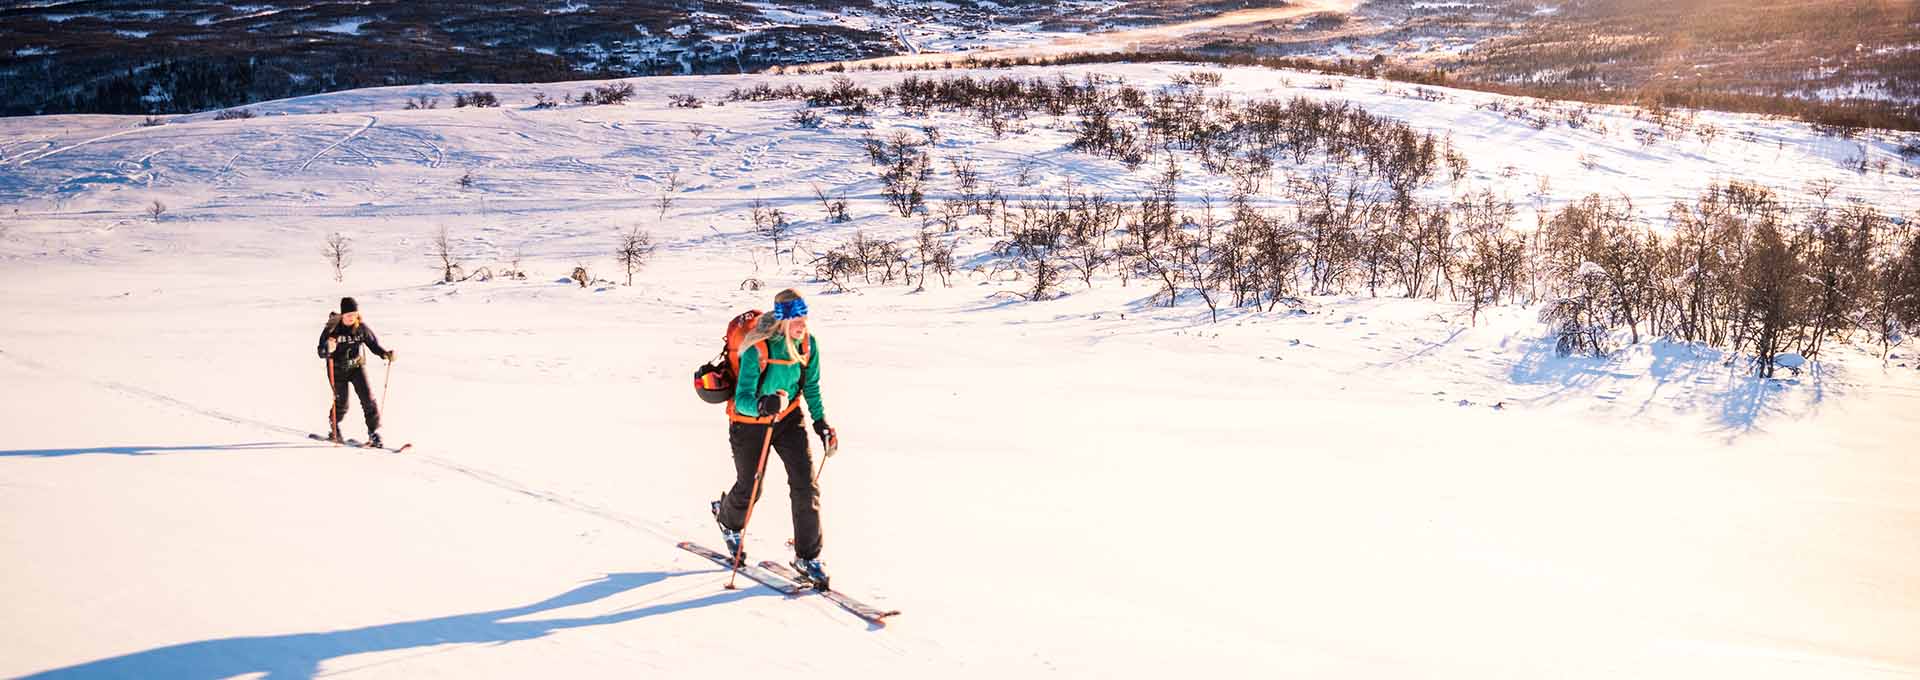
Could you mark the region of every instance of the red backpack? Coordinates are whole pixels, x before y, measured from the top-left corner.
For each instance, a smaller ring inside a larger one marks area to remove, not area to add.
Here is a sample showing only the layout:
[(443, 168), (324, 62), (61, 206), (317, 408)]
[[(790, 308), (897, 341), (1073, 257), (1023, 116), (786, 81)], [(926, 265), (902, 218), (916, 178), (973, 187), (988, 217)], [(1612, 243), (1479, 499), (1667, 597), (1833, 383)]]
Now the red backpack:
[[(715, 404), (728, 403), (732, 400), (740, 373), (739, 358), (746, 336), (759, 322), (763, 314), (761, 310), (749, 310), (736, 316), (729, 322), (724, 338), (724, 347), (719, 356), (697, 368), (694, 375), (694, 387), (699, 397), (705, 402)], [(761, 349), (758, 353), (760, 374), (764, 375), (766, 368), (773, 363), (796, 363), (795, 358), (776, 362), (769, 360), (764, 339), (755, 344)], [(804, 361), (807, 350), (804, 341), (799, 351), (803, 354), (798, 361)]]
[[(714, 404), (727, 403), (732, 399), (739, 373), (739, 353), (745, 336), (756, 324), (763, 313), (759, 310), (749, 310), (734, 317), (729, 323), (723, 339), (724, 343), (722, 352), (714, 359), (698, 367), (694, 375), (695, 390), (703, 401)], [(768, 363), (764, 350), (759, 357), (763, 372)]]

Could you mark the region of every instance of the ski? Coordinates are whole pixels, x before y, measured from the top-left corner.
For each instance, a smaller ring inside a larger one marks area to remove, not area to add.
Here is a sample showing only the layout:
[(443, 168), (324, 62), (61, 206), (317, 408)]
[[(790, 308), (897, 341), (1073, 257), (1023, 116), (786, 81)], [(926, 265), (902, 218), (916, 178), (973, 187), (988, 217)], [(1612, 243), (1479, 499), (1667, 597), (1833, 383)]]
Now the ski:
[(309, 433), (308, 437), (313, 440), (331, 443), (340, 446), (361, 447), (361, 443), (357, 440), (351, 439), (347, 439), (335, 441), (323, 435)]
[(407, 443), (395, 448), (381, 447), (376, 447), (355, 439), (347, 439), (336, 442), (323, 435), (310, 433), (308, 437), (313, 440), (333, 443), (337, 446), (343, 446), (366, 449), (374, 449), (397, 453), (405, 452), (411, 448), (413, 444)]
[[(742, 563), (739, 569), (739, 573), (786, 596), (796, 596), (804, 593), (807, 589), (790, 579), (786, 579), (750, 564)], [(732, 557), (691, 542), (679, 542), (678, 547), (708, 559), (723, 567), (731, 569), (735, 563)]]
[[(899, 610), (882, 610), (856, 600), (836, 590), (817, 590), (808, 585), (802, 591), (815, 592), (871, 624), (884, 626), (888, 617), (900, 614)], [(760, 562), (759, 567), (795, 583), (808, 584), (806, 579), (787, 565), (768, 560)]]

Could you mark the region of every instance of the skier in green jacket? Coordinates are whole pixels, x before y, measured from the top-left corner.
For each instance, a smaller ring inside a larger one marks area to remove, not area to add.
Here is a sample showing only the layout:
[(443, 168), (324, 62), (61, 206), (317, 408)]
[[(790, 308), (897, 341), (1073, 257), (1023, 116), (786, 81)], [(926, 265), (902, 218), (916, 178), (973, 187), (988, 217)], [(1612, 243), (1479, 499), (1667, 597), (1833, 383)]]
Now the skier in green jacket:
[(711, 505), (731, 554), (743, 555), (740, 536), (753, 503), (757, 475), (768, 447), (777, 452), (785, 469), (789, 486), (794, 528), (795, 569), (824, 591), (828, 586), (828, 576), (819, 557), (823, 545), (819, 491), (814, 479), (814, 466), (798, 406), (803, 399), (812, 418), (812, 429), (823, 439), (831, 456), (838, 436), (827, 422), (819, 384), (821, 360), (819, 342), (808, 332), (806, 303), (799, 293), (789, 288), (778, 293), (772, 313), (762, 315), (740, 344), (739, 371), (733, 399), (728, 406), (731, 447), (737, 474), (732, 488)]

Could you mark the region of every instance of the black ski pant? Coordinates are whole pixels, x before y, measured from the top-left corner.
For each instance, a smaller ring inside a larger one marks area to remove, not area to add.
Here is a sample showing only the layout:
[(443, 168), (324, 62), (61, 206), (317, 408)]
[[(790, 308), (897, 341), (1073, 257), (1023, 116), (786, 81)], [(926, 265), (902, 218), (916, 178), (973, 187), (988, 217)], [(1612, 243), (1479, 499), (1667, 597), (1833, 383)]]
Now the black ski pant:
[[(813, 480), (813, 469), (806, 429), (802, 425), (802, 414), (797, 408), (785, 418), (773, 424), (731, 422), (729, 439), (736, 468), (736, 481), (722, 499), (719, 518), (724, 527), (737, 531), (743, 530), (749, 506), (758, 498), (751, 498), (763, 445), (767, 442), (768, 427), (772, 427), (771, 454), (776, 452), (785, 470), (792, 508), (794, 549), (799, 558), (816, 559), (824, 546), (820, 517), (820, 494)], [(763, 477), (762, 490), (767, 486)]]
[(377, 431), (380, 423), (378, 406), (372, 398), (370, 387), (363, 367), (356, 367), (341, 363), (334, 363), (331, 383), (333, 400), (332, 408), (329, 414), (330, 428), (337, 430), (338, 424), (347, 414), (349, 385), (355, 391), (361, 406), (367, 430), (370, 434)]

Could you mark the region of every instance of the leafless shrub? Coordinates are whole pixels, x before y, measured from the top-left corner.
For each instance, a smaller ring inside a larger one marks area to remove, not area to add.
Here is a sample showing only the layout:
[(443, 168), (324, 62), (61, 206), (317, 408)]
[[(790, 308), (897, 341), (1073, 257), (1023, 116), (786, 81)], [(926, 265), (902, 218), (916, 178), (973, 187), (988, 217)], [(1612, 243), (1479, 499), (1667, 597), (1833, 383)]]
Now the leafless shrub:
[(851, 278), (863, 270), (863, 262), (843, 247), (830, 250), (814, 260), (816, 277), (834, 286), (834, 292), (844, 292), (850, 288)]
[(168, 208), (162, 201), (155, 200), (145, 208), (143, 212), (149, 216), (152, 221), (157, 223), (162, 220), (164, 214), (168, 212)]
[(937, 237), (924, 225), (917, 235), (915, 246), (919, 261), (920, 280), (916, 291), (924, 290), (930, 272), (942, 276), (943, 286), (951, 287), (950, 277), (954, 269), (954, 245)]
[(848, 204), (844, 194), (830, 199), (820, 186), (815, 182), (812, 186), (814, 194), (825, 212), (828, 222), (837, 224), (849, 221)]
[(250, 110), (245, 108), (238, 108), (234, 109), (227, 109), (216, 113), (214, 120), (219, 121), (249, 119), (254, 118), (255, 114)]
[(525, 280), (528, 276), (522, 266), (525, 255), (523, 246), (516, 246), (506, 254), (508, 266), (501, 272), (501, 276), (512, 279)]
[(664, 182), (661, 183), (654, 203), (658, 211), (658, 219), (664, 220), (665, 216), (672, 206), (677, 198), (677, 194), (681, 188), (680, 171), (676, 168), (669, 172)]
[(622, 234), (614, 255), (626, 274), (625, 285), (631, 286), (634, 273), (643, 267), (651, 257), (655, 247), (650, 233), (637, 226)]
[(1018, 165), (1016, 169), (1016, 185), (1023, 187), (1030, 186), (1034, 183), (1035, 179), (1034, 175), (1037, 168), (1038, 161), (1032, 157), (1024, 157)]
[(776, 207), (771, 206), (759, 199), (755, 199), (750, 206), (750, 218), (756, 233), (769, 239), (772, 245), (775, 261), (777, 262), (780, 242), (789, 234), (791, 225), (785, 212)]
[(1717, 126), (1710, 123), (1702, 123), (1696, 129), (1696, 133), (1704, 146), (1710, 146), (1721, 135), (1721, 129)]
[(439, 226), (430, 241), (429, 248), (429, 256), (439, 261), (439, 268), (441, 272), (441, 279), (443, 283), (452, 283), (460, 279), (464, 271), (460, 258), (456, 252), (447, 226)]
[(1444, 158), (1449, 171), (1449, 179), (1456, 183), (1462, 182), (1467, 177), (1469, 170), (1469, 162), (1466, 156), (1457, 149), (1449, 144)]
[(671, 107), (676, 108), (682, 108), (695, 109), (704, 107), (704, 102), (696, 95), (682, 93), (669, 95), (669, 102)]
[(883, 194), (891, 205), (902, 217), (906, 217), (923, 208), (925, 202), (923, 186), (931, 172), (932, 164), (930, 156), (919, 148), (904, 131), (895, 133), (885, 152), (887, 162), (882, 174)]
[(1814, 196), (1820, 199), (1822, 203), (1827, 202), (1838, 187), (1838, 183), (1828, 178), (1818, 178), (1807, 182), (1807, 191)]
[(350, 265), (352, 256), (351, 239), (336, 231), (326, 239), (325, 244), (321, 252), (333, 270), (336, 282), (342, 282), (344, 278), (344, 269)]

